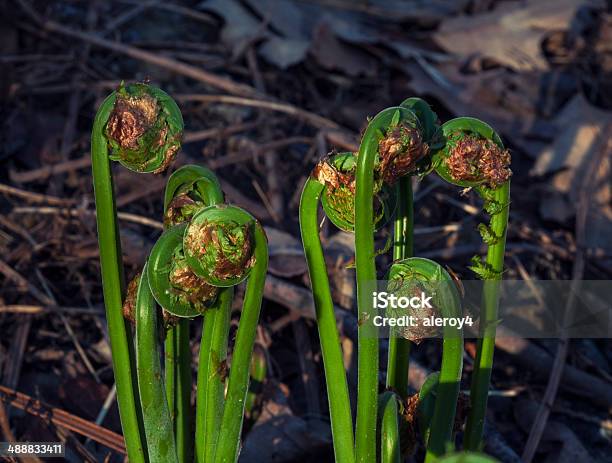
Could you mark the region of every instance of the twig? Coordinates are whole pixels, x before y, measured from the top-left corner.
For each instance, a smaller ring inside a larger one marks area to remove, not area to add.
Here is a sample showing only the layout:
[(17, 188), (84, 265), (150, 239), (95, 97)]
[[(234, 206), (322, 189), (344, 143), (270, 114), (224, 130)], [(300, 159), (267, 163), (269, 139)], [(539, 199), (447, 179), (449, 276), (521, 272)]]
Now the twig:
[[(96, 418), (95, 423), (97, 425), (102, 425), (111, 407), (115, 401), (116, 397), (116, 383), (114, 383), (106, 398), (101, 409), (100, 410)], [(90, 439), (87, 439), (85, 443), (86, 445), (89, 443)]]
[(305, 121), (318, 128), (322, 128), (341, 129), (338, 124), (322, 116), (299, 108), (291, 104), (259, 99), (228, 95), (181, 94), (175, 96), (176, 101), (184, 102), (218, 103), (252, 107), (285, 113)]
[[(267, 143), (260, 145), (253, 153), (250, 149), (244, 152), (239, 152), (224, 156), (217, 159), (213, 159), (206, 164), (212, 169), (223, 167), (248, 160), (254, 157), (260, 156), (269, 153), (266, 159), (269, 157), (275, 157), (275, 150), (287, 146), (294, 144), (310, 144), (313, 140), (308, 137), (295, 136), (297, 137), (289, 137), (285, 139)], [(267, 165), (268, 173), (272, 172)]]
[(341, 149), (349, 151), (354, 152), (358, 151), (359, 147), (359, 143), (355, 140), (356, 134), (349, 133), (345, 131), (326, 130), (324, 133), (325, 138), (332, 146), (337, 147)]
[(108, 22), (104, 28), (103, 35), (109, 35), (113, 31), (131, 20), (139, 15), (146, 10), (159, 3), (159, 1), (149, 1), (149, 2), (137, 4), (132, 8), (124, 13), (117, 16), (111, 21)]
[[(513, 361), (533, 374), (536, 379), (545, 379), (551, 372), (553, 361), (552, 356), (544, 349), (500, 325), (496, 339), (496, 348), (500, 349), (513, 357)], [(570, 365), (566, 365), (562, 376), (561, 387), (581, 397), (586, 397), (608, 409), (612, 407), (612, 389), (609, 383), (597, 377)], [(589, 387), (585, 388), (586, 383)]]
[[(267, 274), (264, 290), (264, 294), (265, 298), (282, 305), (295, 312), (301, 316), (311, 320), (315, 320), (315, 308), (312, 293), (308, 290), (302, 287), (297, 286), (279, 278)], [(334, 312), (344, 334), (353, 341), (357, 341), (357, 321), (354, 314), (347, 310), (334, 306)]]
[(531, 463), (535, 455), (555, 400), (564, 368), (569, 346), (569, 339), (564, 327), (573, 319), (576, 295), (580, 288), (585, 266), (585, 254), (584, 250), (587, 244), (585, 238), (586, 221), (592, 199), (593, 188), (597, 183), (585, 180), (595, 178), (596, 169), (600, 166), (605, 156), (608, 152), (608, 148), (612, 139), (609, 135), (612, 125), (608, 124), (601, 133), (606, 135), (601, 141), (599, 150), (591, 159), (584, 176), (585, 181), (581, 185), (577, 207), (575, 231), (577, 245), (570, 292), (566, 303), (563, 324), (563, 330), (558, 346), (551, 373), (542, 402), (539, 407), (523, 452), (522, 458), (525, 463)]
[(246, 122), (233, 125), (228, 127), (207, 129), (198, 131), (185, 132), (182, 141), (185, 144), (202, 141), (213, 138), (220, 137), (226, 137), (233, 134), (253, 129), (259, 125), (259, 122), (255, 121), (253, 122)]
[[(31, 324), (31, 315), (24, 315), (19, 322), (11, 344), (9, 356), (10, 362), (4, 372), (4, 383), (13, 388), (17, 386), (20, 374), (23, 357)], [(53, 301), (5, 262), (0, 259), (0, 272), (9, 280), (13, 281), (17, 286), (28, 290), (29, 293), (44, 304), (53, 305)]]
[(124, 441), (122, 436), (111, 431), (58, 408), (51, 407), (41, 401), (7, 387), (0, 385), (0, 399), (5, 403), (15, 407), (40, 418), (55, 425), (72, 431), (89, 438), (107, 447), (124, 455), (126, 454)]
[(257, 218), (261, 220), (269, 219), (271, 216), (267, 209), (257, 202), (245, 196), (235, 187), (230, 182), (225, 180), (218, 176), (220, 182), (223, 190), (229, 200), (249, 211)]
[(258, 195), (262, 201), (265, 207), (270, 215), (276, 223), (280, 223), (281, 219), (277, 213), (274, 209), (267, 196), (257, 181), (253, 178), (252, 184)]
[[(96, 214), (95, 210), (79, 209), (74, 208), (70, 209), (49, 207), (18, 207), (13, 209), (12, 213), (17, 214), (32, 214), (55, 215), (68, 215), (72, 217), (78, 217), (82, 215), (93, 216)], [(118, 212), (117, 217), (122, 220), (135, 223), (157, 229), (163, 230), (163, 223), (152, 219), (135, 214), (122, 212)]]
[(16, 172), (12, 170), (9, 171), (10, 180), (16, 183), (26, 183), (45, 179), (51, 176), (89, 167), (91, 164), (91, 156), (88, 154), (78, 159), (71, 160), (23, 172)]
[(20, 316), (10, 344), (10, 349), (8, 353), (8, 357), (9, 361), (6, 363), (3, 374), (3, 382), (11, 387), (16, 387), (19, 382), (24, 353), (31, 325), (31, 315)]
[(553, 410), (556, 413), (564, 414), (570, 417), (579, 419), (588, 423), (596, 424), (598, 426), (609, 433), (612, 432), (612, 420), (608, 419), (604, 419), (585, 413), (571, 409), (559, 406), (555, 406)]
[[(219, 23), (215, 18), (208, 14), (183, 6), (172, 3), (166, 2), (156, 1), (151, 3), (150, 7), (154, 8), (163, 9), (209, 24), (215, 25)], [(122, 0), (122, 2), (137, 5), (140, 0)]]
[[(278, 161), (277, 157), (273, 155), (274, 148), (261, 148), (258, 153), (267, 154), (267, 150), (273, 154), (264, 156), (265, 178), (267, 185), (267, 194), (259, 194), (264, 198), (269, 200), (269, 204), (264, 201), (265, 206), (270, 210), (275, 221), (278, 223), (283, 220), (285, 209), (279, 177), (279, 172), (277, 167)], [(254, 47), (254, 43), (251, 43), (247, 50), (246, 54), (247, 64), (252, 75), (255, 88), (262, 94), (266, 93), (265, 81), (261, 73), (258, 65), (256, 52)], [(270, 134), (270, 126), (267, 124), (263, 126), (264, 137), (268, 138)]]
[(76, 203), (76, 199), (65, 199), (47, 195), (26, 191), (4, 184), (0, 184), (0, 192), (25, 199), (30, 202), (35, 203), (46, 203), (51, 205), (62, 206), (71, 205)]
[(125, 194), (118, 197), (116, 201), (116, 208), (123, 207), (137, 200), (154, 194), (164, 189), (168, 178), (164, 177), (155, 177), (151, 179), (145, 184)]
[[(85, 351), (81, 345), (64, 314), (59, 312), (59, 316), (67, 332), (84, 364), (94, 378), (97, 383), (101, 382), (99, 377), (92, 365)], [(44, 277), (38, 268), (36, 268), (35, 272), (48, 297), (57, 305), (57, 301), (50, 289)]]
[(9, 220), (4, 216), (0, 214), (0, 224), (10, 230), (20, 235), (33, 247), (38, 246), (38, 244), (30, 234), (29, 232), (19, 225)]
[(22, 289), (27, 289), (28, 292), (40, 302), (44, 305), (51, 306), (56, 305), (54, 301), (43, 293), (9, 265), (7, 263), (0, 259), (0, 272), (8, 279), (14, 282), (19, 287)]
[(452, 223), (445, 225), (441, 226), (423, 227), (415, 227), (413, 231), (414, 235), (423, 235), (439, 233), (449, 233), (458, 231), (462, 229), (463, 225), (462, 223)]
[(532, 279), (520, 260), (517, 256), (513, 255), (512, 257), (517, 267), (520, 276), (524, 280), (534, 296), (538, 303), (540, 307), (545, 307), (545, 302), (542, 296), (541, 291), (537, 288)]
[(42, 314), (50, 314), (61, 313), (71, 315), (83, 314), (96, 315), (104, 315), (104, 310), (100, 309), (81, 307), (64, 307), (52, 305), (53, 306), (29, 305), (13, 304), (15, 305), (0, 305), (0, 313), (31, 314), (29, 315)]

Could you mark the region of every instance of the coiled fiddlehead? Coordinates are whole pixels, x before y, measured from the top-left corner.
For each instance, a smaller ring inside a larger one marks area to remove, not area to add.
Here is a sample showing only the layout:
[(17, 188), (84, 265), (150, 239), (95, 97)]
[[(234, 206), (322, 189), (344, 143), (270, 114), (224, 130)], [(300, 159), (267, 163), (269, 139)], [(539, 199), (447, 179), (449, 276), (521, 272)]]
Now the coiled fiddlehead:
[[(321, 196), (321, 202), (326, 215), (335, 226), (346, 232), (354, 232), (355, 218), (355, 185), (356, 157), (354, 153), (344, 152), (329, 156), (318, 163), (313, 171), (313, 177), (325, 187)], [(383, 184), (382, 178), (378, 180), (374, 188), (375, 229), (385, 226), (394, 214), (396, 206), (396, 197), (392, 189)]]
[(222, 203), (224, 199), (220, 184), (214, 173), (205, 167), (194, 165), (186, 165), (176, 170), (168, 180), (164, 195), (164, 223), (166, 227), (182, 223), (188, 222), (195, 213), (204, 207)]
[(482, 308), (477, 352), (471, 384), (470, 399), (470, 410), (464, 440), (466, 450), (480, 450), (494, 351), (496, 326), (498, 322), (499, 282), (502, 278), (509, 211), (510, 193), (510, 154), (504, 147), (499, 137), (490, 126), (477, 119), (463, 117), (451, 120), (442, 126), (436, 135), (436, 149), (434, 155), (434, 166), (438, 174), (449, 182), (462, 187), (473, 187), (483, 199), (485, 211), (490, 215), (490, 224), (479, 224), (478, 229), (484, 242), (487, 246), (487, 254), (484, 262), (477, 256), (473, 257), (471, 268), (479, 278), (483, 279)]
[(175, 316), (189, 318), (204, 314), (209, 307), (215, 302), (219, 290), (196, 275), (190, 267), (184, 255), (183, 246), (183, 241), (187, 224), (183, 223), (167, 229), (154, 246), (150, 254), (147, 276), (154, 296), (159, 305)]
[(185, 233), (183, 245), (187, 262), (194, 273), (207, 282), (217, 287), (227, 287), (237, 285), (246, 278), (254, 265), (253, 244), (253, 217), (238, 208), (222, 206), (212, 206), (201, 210), (194, 215), (190, 221)]
[[(427, 444), (426, 462), (434, 461), (446, 452), (448, 446), (453, 446), (452, 434), (462, 369), (463, 337), (460, 330), (448, 326), (443, 329), (443, 344), (442, 363), (436, 387), (436, 398)], [(410, 296), (422, 291), (432, 295), (432, 303), (433, 309), (430, 314), (416, 314), (419, 320), (434, 316), (448, 319), (462, 317), (459, 293), (451, 276), (436, 262), (423, 258), (409, 258), (393, 264), (389, 272), (388, 280), (389, 282), (388, 291), (399, 296)], [(417, 341), (426, 337), (431, 337), (437, 335), (429, 328), (421, 325), (411, 329), (412, 333), (399, 333), (403, 336)]]
[(104, 134), (108, 142), (111, 159), (119, 161), (125, 167), (136, 172), (150, 172), (157, 173), (162, 172), (169, 166), (179, 149), (183, 130), (183, 122), (181, 113), (174, 100), (161, 90), (145, 84), (135, 84), (123, 85), (112, 95), (113, 103), (113, 109), (104, 128)]
[(91, 143), (92, 165), (102, 280), (113, 366), (117, 388), (117, 399), (129, 459), (134, 462), (145, 462), (146, 443), (135, 372), (135, 356), (122, 313), (122, 302), (125, 285), (110, 160), (117, 160), (130, 169), (142, 172), (159, 172), (167, 166), (179, 148), (183, 125), (179, 110), (173, 100), (161, 90), (142, 84), (124, 85), (107, 97), (97, 111), (92, 130)]
[[(174, 214), (172, 218), (182, 217), (182, 223), (173, 225), (165, 231), (152, 250), (147, 275), (153, 294), (166, 310), (183, 319), (178, 326), (184, 329), (175, 334), (176, 344), (166, 344), (166, 356), (175, 355), (166, 364), (167, 391), (176, 391), (174, 409), (178, 411), (189, 404), (189, 393), (182, 390), (182, 385), (190, 384), (190, 356), (183, 355), (180, 348), (186, 339), (188, 347), (188, 317), (205, 315), (200, 351), (196, 415), (196, 461), (235, 461), (239, 444), (242, 419), (248, 387), (250, 358), (255, 336), (267, 266), (267, 243), (262, 228), (252, 216), (237, 207), (219, 204), (223, 196), (211, 171), (193, 166), (186, 166), (174, 174), (169, 181), (165, 196), (166, 213), (176, 197), (187, 194), (200, 207)], [(230, 371), (227, 396), (224, 401), (224, 389), (231, 303), (233, 292), (231, 286), (249, 278)], [(176, 418), (177, 440), (188, 431), (189, 422), (181, 424), (189, 415), (185, 411)], [(186, 447), (179, 459), (187, 461), (192, 441), (185, 436)], [(227, 264), (239, 262), (239, 266), (232, 266)]]

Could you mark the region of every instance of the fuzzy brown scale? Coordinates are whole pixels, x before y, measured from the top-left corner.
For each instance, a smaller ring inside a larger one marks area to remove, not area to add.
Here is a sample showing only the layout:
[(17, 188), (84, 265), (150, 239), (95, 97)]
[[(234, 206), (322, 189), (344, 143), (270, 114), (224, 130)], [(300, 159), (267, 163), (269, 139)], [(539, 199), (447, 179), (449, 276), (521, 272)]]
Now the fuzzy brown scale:
[(187, 265), (176, 265), (171, 271), (169, 275), (170, 284), (172, 285), (174, 294), (185, 301), (196, 306), (200, 305), (204, 301), (210, 301), (216, 296), (217, 288), (208, 284), (192, 272)]
[[(180, 319), (180, 318), (172, 314), (166, 310), (162, 308), (162, 313), (164, 330), (168, 330), (173, 327), (177, 325)], [(165, 338), (165, 333), (164, 336)]]
[(392, 186), (399, 178), (415, 172), (417, 167), (417, 163), (429, 154), (429, 147), (423, 140), (421, 130), (404, 124), (400, 125), (390, 128), (385, 137), (380, 140), (378, 145), (379, 159), (378, 170), (384, 182)]
[(419, 397), (418, 393), (412, 395), (405, 399), (401, 411), (401, 415), (403, 419), (400, 423), (401, 435), (400, 441), (401, 449), (400, 449), (402, 456), (407, 457), (413, 455), (416, 449), (417, 437)]
[[(126, 292), (126, 296), (122, 308), (122, 312), (124, 319), (128, 321), (130, 324), (135, 325), (136, 305), (137, 295), (142, 273), (140, 271), (128, 284)], [(177, 317), (162, 309), (163, 325), (164, 329), (166, 330), (178, 323), (178, 317)]]
[(317, 163), (317, 164), (313, 170), (312, 175), (319, 183), (326, 185), (329, 189), (334, 190), (344, 186), (348, 188), (353, 193), (355, 193), (356, 186), (355, 177), (352, 173), (345, 173), (341, 172), (329, 162), (330, 157), (326, 157), (326, 158)]
[(138, 149), (138, 141), (145, 133), (156, 121), (159, 111), (159, 106), (157, 100), (152, 96), (145, 93), (141, 95), (128, 97), (118, 96), (108, 121), (106, 130), (109, 137), (116, 141), (123, 149)]
[[(158, 168), (153, 171), (154, 174), (158, 174), (164, 172), (170, 166), (174, 159), (179, 149), (180, 144), (176, 144), (170, 146), (167, 148), (161, 164)], [(169, 130), (167, 126), (163, 126), (159, 131), (157, 142), (158, 146), (163, 146), (166, 141), (167, 134)], [(180, 140), (181, 135), (180, 134), (174, 138)]]
[[(252, 268), (255, 263), (255, 257), (252, 251), (252, 240), (250, 231), (248, 229), (241, 249), (237, 249), (233, 254), (234, 256), (239, 255), (241, 259), (233, 260), (224, 254), (217, 230), (219, 227), (224, 228), (224, 224), (218, 224), (206, 222), (198, 226), (192, 226), (187, 237), (186, 244), (194, 255), (204, 256), (209, 252), (207, 248), (211, 247), (217, 251), (214, 263), (214, 267), (211, 273), (214, 277), (220, 280), (231, 279), (235, 278), (240, 275), (244, 274), (245, 270)], [(235, 236), (231, 233), (224, 233), (230, 241), (232, 246), (236, 246)]]
[[(233, 278), (244, 273), (245, 269), (251, 268), (255, 262), (255, 257), (252, 251), (252, 243), (250, 230), (247, 230), (241, 249), (236, 250), (236, 255), (240, 255), (240, 259), (233, 261), (223, 253), (222, 245), (219, 239), (218, 231), (216, 226), (207, 226), (205, 233), (205, 243), (212, 243), (218, 251), (218, 255), (215, 264), (213, 275), (220, 280), (224, 280)], [(235, 237), (232, 233), (225, 233), (232, 245), (235, 246), (239, 243), (234, 241)]]
[(165, 227), (176, 225), (188, 221), (190, 218), (183, 209), (195, 206), (198, 203), (186, 194), (179, 194), (171, 200), (167, 208), (164, 218), (164, 225)]
[(213, 350), (212, 353), (212, 361), (214, 369), (214, 373), (218, 376), (220, 381), (224, 383), (227, 378), (229, 373), (229, 367), (226, 358), (220, 358), (217, 352)]
[(135, 316), (136, 302), (137, 294), (141, 276), (141, 273), (138, 273), (128, 284), (125, 297), (122, 308), (122, 313), (124, 318), (132, 324), (136, 323), (135, 322)]
[[(334, 166), (330, 161), (334, 155), (330, 155), (318, 162), (312, 172), (312, 177), (322, 184), (326, 187), (325, 195), (328, 202), (340, 217), (348, 223), (354, 223), (354, 216), (356, 185), (355, 169), (344, 173)], [(375, 217), (377, 222), (381, 218), (384, 207), (378, 194), (381, 186), (380, 182), (374, 185), (375, 194), (374, 203)]]
[(446, 166), (452, 178), (457, 181), (484, 181), (490, 188), (497, 188), (511, 178), (512, 172), (509, 167), (511, 160), (509, 151), (501, 148), (491, 140), (479, 138), (471, 135), (460, 136), (451, 148), (446, 162)]
[[(423, 320), (439, 315), (439, 310), (434, 306), (431, 307), (411, 308), (409, 312), (401, 315), (415, 316), (419, 323), (415, 326), (398, 327), (398, 331), (402, 338), (406, 339), (413, 342), (418, 345), (425, 339), (435, 337), (440, 334), (440, 328), (433, 326), (423, 326)], [(418, 284), (410, 288), (409, 296), (420, 297), (421, 293), (423, 289)]]

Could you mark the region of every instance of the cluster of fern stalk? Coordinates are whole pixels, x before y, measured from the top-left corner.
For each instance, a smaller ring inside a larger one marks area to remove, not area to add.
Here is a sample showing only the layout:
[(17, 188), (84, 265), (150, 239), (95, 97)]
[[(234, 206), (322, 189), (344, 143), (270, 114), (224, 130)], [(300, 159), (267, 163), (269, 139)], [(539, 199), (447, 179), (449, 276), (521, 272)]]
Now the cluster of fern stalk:
[[(493, 129), (482, 121), (467, 117), (457, 118), (440, 125), (428, 104), (419, 98), (409, 98), (397, 107), (387, 108), (370, 120), (361, 140), (359, 152), (334, 154), (318, 163), (306, 183), (300, 203), (300, 226), (313, 291), (324, 365), (336, 462), (399, 462), (415, 449), (418, 426), (426, 451), (425, 461), (492, 461), (477, 453), (481, 448), (497, 321), (499, 281), (502, 276), (509, 203), (510, 155)], [(412, 176), (422, 177), (434, 171), (443, 179), (462, 188), (473, 188), (483, 199), (484, 208), (490, 217), (490, 224), (479, 224), (478, 229), (488, 249), (486, 259), (475, 256), (470, 267), (483, 282), (480, 334), (471, 382), (468, 418), (463, 438), (464, 453), (455, 454), (455, 420), (462, 369), (463, 341), (461, 334), (449, 329), (444, 329), (441, 369), (429, 377), (418, 394), (409, 398), (408, 375), (411, 340), (418, 341), (427, 333), (416, 337), (393, 331), (389, 340), (386, 388), (381, 392), (379, 385), (379, 341), (376, 328), (371, 322), (378, 313), (373, 307), (371, 282), (377, 281), (375, 231), (393, 219), (393, 264), (385, 276), (389, 281), (438, 287), (440, 316), (461, 316), (461, 298), (450, 274), (434, 261), (413, 256), (413, 217)], [(328, 218), (338, 227), (355, 234), (355, 260), (357, 284), (358, 344), (358, 390), (355, 422), (352, 417), (346, 377), (324, 257), (319, 234), (318, 206), (320, 201)]]
[[(141, 273), (125, 288), (111, 166), (113, 159), (134, 172), (163, 172), (168, 168), (180, 146), (183, 127), (181, 113), (173, 100), (161, 90), (144, 84), (123, 85), (102, 103), (96, 116), (92, 133), (92, 163), (98, 227), (102, 280), (120, 416), (129, 460), (136, 463), (209, 462), (235, 462), (238, 456), (244, 412), (254, 401), (248, 389), (255, 341), (268, 260), (267, 241), (261, 225), (244, 210), (225, 204), (218, 180), (211, 171), (201, 166), (189, 165), (179, 168), (169, 177), (164, 196), (164, 232), (156, 242)], [(231, 366), (228, 371), (227, 360), (233, 292), (233, 287), (248, 278), (239, 324), (235, 337)], [(192, 412), (192, 358), (189, 333), (191, 321), (200, 316), (203, 320), (198, 367), (195, 418)], [(254, 361), (254, 376), (262, 373), (261, 362)]]
[[(425, 461), (492, 461), (475, 453), (480, 450), (493, 356), (499, 285), (502, 273), (509, 202), (510, 158), (496, 133), (486, 124), (473, 118), (458, 118), (441, 125), (427, 103), (412, 97), (397, 107), (387, 108), (370, 120), (357, 153), (339, 153), (320, 161), (305, 185), (300, 204), (300, 227), (311, 280), (324, 365), (335, 456), (337, 463), (399, 462), (416, 447), (416, 421), (426, 450)], [(120, 415), (130, 462), (235, 462), (238, 458), (244, 413), (254, 400), (248, 389), (251, 373), (266, 374), (253, 352), (268, 260), (267, 243), (262, 227), (249, 213), (226, 204), (217, 178), (209, 169), (192, 165), (179, 168), (169, 177), (164, 197), (164, 232), (153, 248), (141, 273), (125, 287), (111, 166), (112, 160), (135, 172), (165, 172), (179, 149), (184, 122), (176, 103), (162, 90), (143, 84), (122, 85), (101, 104), (92, 130), (92, 162), (103, 288)], [(379, 380), (379, 338), (371, 320), (375, 315), (368, 283), (377, 280), (375, 232), (393, 220), (393, 264), (386, 276), (392, 282), (416, 281), (423, 286), (447, 283), (435, 301), (443, 316), (461, 316), (461, 298), (448, 272), (431, 260), (413, 257), (413, 219), (412, 176), (425, 176), (433, 171), (452, 184), (478, 191), (491, 221), (478, 227), (488, 250), (485, 261), (475, 256), (471, 267), (484, 282), (480, 333), (471, 384), (468, 418), (463, 440), (464, 453), (455, 454), (455, 417), (462, 371), (463, 337), (444, 329), (441, 369), (429, 377), (418, 394), (409, 398), (408, 375), (411, 341), (419, 340), (400, 332), (390, 336), (386, 388), (381, 391)], [(359, 324), (357, 414), (353, 421), (341, 348), (319, 232), (319, 201), (330, 220), (341, 229), (354, 232)], [(191, 321), (201, 316), (203, 320), (197, 377), (195, 418), (191, 411), (192, 371), (189, 331)], [(247, 285), (229, 368), (227, 363), (233, 287), (246, 279)]]

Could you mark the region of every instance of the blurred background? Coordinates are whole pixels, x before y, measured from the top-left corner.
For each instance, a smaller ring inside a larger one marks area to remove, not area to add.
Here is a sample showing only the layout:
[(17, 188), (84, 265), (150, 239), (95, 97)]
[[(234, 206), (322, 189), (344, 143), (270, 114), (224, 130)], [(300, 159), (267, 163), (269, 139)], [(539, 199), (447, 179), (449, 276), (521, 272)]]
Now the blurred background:
[[(0, 419), (1, 441), (66, 441), (68, 461), (122, 461), (122, 446), (102, 301), (88, 141), (93, 118), (102, 99), (123, 81), (148, 81), (172, 95), (180, 105), (186, 124), (183, 148), (174, 164), (201, 163), (218, 173), (228, 201), (244, 207), (265, 224), (270, 244), (271, 260), (256, 348), (268, 369), (265, 380), (253, 382), (258, 401), (245, 422), (243, 462), (280, 462), (333, 461), (322, 366), (312, 301), (297, 220), (300, 191), (315, 162), (330, 151), (355, 151), (368, 117), (413, 95), (426, 99), (443, 122), (461, 114), (482, 118), (497, 130), (512, 154), (512, 199), (505, 278), (526, 280), (567, 279), (609, 280), (612, 275), (612, 218), (610, 161), (612, 150), (612, 19), (610, 2), (577, 0), (456, 0), (412, 1), (352, 0), (66, 1), (0, 0)], [(504, 462), (519, 462), (544, 395), (552, 405), (533, 462), (612, 462), (612, 347), (608, 340), (572, 339), (566, 354), (559, 355), (559, 340), (499, 338), (486, 431), (486, 451)], [(462, 278), (470, 278), (469, 257), (484, 250), (475, 226), (484, 218), (477, 195), (452, 188), (432, 175), (415, 183), (415, 254), (439, 260)], [(126, 275), (131, 278), (141, 267), (161, 230), (162, 196), (167, 176), (138, 175), (114, 166)], [(352, 237), (324, 223), (323, 234), (351, 389), (356, 389), (354, 286)], [(440, 344), (432, 339), (412, 350), (410, 384), (417, 391), (428, 373), (439, 368)], [(564, 366), (556, 399), (545, 394), (551, 371)], [(464, 376), (469, 379), (476, 343), (466, 341)], [(194, 321), (192, 337), (195, 361), (201, 325)], [(421, 461), (423, 449), (418, 449), (412, 461)], [(383, 255), (380, 269), (390, 263)]]

